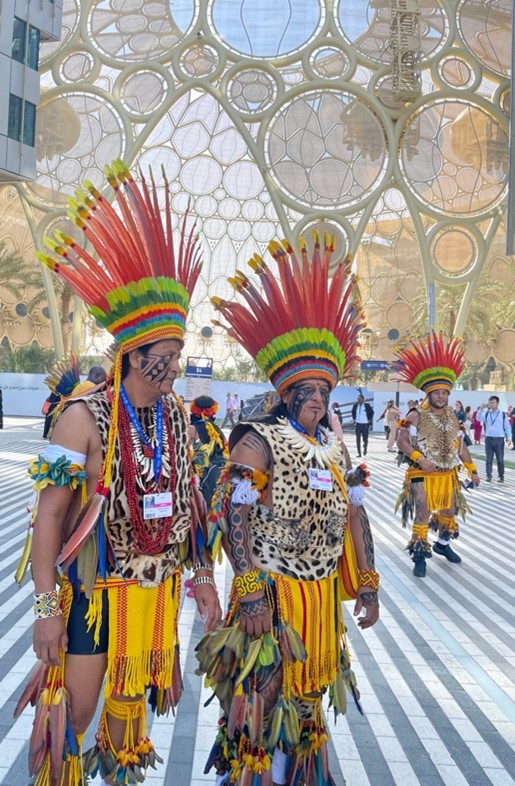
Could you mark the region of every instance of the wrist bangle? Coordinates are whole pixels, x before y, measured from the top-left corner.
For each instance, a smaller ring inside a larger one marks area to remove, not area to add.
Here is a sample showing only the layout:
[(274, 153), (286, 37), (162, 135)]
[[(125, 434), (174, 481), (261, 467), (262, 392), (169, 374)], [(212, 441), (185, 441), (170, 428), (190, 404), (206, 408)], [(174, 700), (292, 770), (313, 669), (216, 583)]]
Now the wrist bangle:
[(379, 588), (379, 583), (380, 577), (378, 572), (371, 570), (365, 569), (359, 571), (358, 576), (358, 585), (364, 587), (368, 587), (373, 589), (377, 591)]
[(416, 463), (419, 459), (423, 457), (423, 454), (419, 451), (415, 450), (409, 455), (409, 459), (413, 462)]
[(34, 593), (34, 611), (35, 619), (45, 619), (51, 617), (56, 617), (62, 615), (62, 610), (60, 606), (58, 594), (56, 590), (54, 590), (44, 593)]
[(259, 579), (259, 574), (257, 570), (252, 570), (240, 576), (235, 576), (233, 583), (237, 593), (240, 599), (248, 594), (264, 589), (264, 581)]
[(215, 583), (213, 577), (209, 576), (200, 576), (194, 578), (194, 587), (196, 587), (203, 584), (207, 584), (211, 585), (215, 588)]
[(198, 562), (193, 565), (192, 569), (195, 574), (198, 571), (208, 571), (212, 573), (213, 571), (213, 565), (211, 564), (205, 564), (201, 562)]
[(466, 462), (463, 462), (463, 465), (466, 469), (470, 475), (475, 474), (477, 474), (477, 469), (475, 464)]

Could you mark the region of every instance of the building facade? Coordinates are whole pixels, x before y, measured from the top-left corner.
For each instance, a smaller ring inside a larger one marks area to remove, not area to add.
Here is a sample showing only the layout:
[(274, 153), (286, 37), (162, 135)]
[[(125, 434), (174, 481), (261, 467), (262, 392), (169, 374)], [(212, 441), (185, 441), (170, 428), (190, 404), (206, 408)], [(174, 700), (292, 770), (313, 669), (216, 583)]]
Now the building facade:
[(59, 40), (61, 34), (62, 0), (0, 0), (0, 106), (9, 109), (0, 113), (0, 181), (33, 180), (36, 175), (36, 111), (40, 98), (39, 51), (41, 42)]

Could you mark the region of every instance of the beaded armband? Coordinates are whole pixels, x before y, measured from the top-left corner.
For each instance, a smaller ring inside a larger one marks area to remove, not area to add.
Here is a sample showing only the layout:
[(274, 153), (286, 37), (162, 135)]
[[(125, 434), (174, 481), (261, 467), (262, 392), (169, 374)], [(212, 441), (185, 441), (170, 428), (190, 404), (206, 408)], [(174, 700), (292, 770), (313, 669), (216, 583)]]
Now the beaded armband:
[(51, 617), (56, 617), (62, 615), (62, 611), (60, 605), (57, 591), (53, 590), (45, 593), (38, 593), (34, 594), (34, 609), (35, 619), (45, 619)]
[(377, 591), (379, 588), (379, 582), (380, 578), (378, 572), (366, 569), (364, 570), (360, 570), (358, 574), (358, 585), (361, 587), (367, 587)]
[(86, 481), (88, 476), (83, 466), (74, 463), (64, 455), (54, 461), (48, 461), (41, 455), (29, 463), (28, 475), (33, 479), (33, 487), (38, 492), (50, 485), (61, 487), (69, 485), (73, 490)]
[(249, 594), (264, 589), (264, 581), (259, 578), (259, 574), (257, 570), (253, 571), (250, 571), (240, 576), (235, 576), (234, 581), (234, 586), (239, 597), (242, 598)]

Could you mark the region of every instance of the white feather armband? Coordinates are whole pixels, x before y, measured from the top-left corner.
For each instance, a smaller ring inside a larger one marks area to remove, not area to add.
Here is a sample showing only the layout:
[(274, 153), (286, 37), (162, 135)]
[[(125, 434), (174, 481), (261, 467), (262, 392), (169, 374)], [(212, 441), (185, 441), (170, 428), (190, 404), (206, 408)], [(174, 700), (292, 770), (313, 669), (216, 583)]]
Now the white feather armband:
[(363, 504), (365, 496), (365, 490), (364, 486), (360, 485), (361, 486), (352, 486), (347, 488), (347, 492), (350, 503), (355, 506), (359, 506)]
[(233, 504), (253, 505), (258, 501), (260, 494), (250, 480), (245, 478), (242, 478), (236, 481), (233, 481), (233, 491), (231, 497)]

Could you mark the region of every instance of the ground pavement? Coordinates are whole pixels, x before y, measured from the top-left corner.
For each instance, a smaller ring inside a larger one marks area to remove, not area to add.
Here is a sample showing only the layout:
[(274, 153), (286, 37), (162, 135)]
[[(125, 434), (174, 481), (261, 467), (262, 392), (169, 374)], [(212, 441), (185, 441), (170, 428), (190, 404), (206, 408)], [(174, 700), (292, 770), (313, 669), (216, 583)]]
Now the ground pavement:
[[(367, 461), (373, 474), (366, 502), (376, 542), (377, 566), (381, 574), (381, 621), (372, 629), (361, 634), (352, 616), (352, 604), (347, 604), (347, 620), (354, 665), (366, 714), (362, 718), (349, 703), (348, 718), (330, 724), (332, 737), (331, 756), (337, 786), (443, 786), (507, 786), (515, 784), (515, 640), (514, 523), (515, 467), (507, 468), (505, 486), (493, 482), (469, 493), (474, 513), (469, 517), (456, 546), (464, 562), (456, 566), (435, 555), (428, 565), (427, 579), (414, 579), (404, 547), (408, 539), (392, 509), (403, 478), (383, 438), (372, 436)], [(7, 418), (0, 441), (0, 786), (25, 786), (29, 781), (26, 772), (27, 743), (33, 722), (29, 711), (14, 723), (11, 715), (33, 661), (31, 644), (32, 588), (30, 580), (19, 589), (12, 580), (25, 535), (26, 519), (25, 504), (31, 493), (25, 470), (27, 460), (42, 450), (42, 419)], [(185, 692), (176, 716), (153, 721), (150, 735), (165, 763), (147, 779), (150, 786), (206, 786), (215, 780), (203, 774), (203, 764), (213, 740), (218, 712), (214, 702), (206, 709), (202, 705), (208, 696), (195, 672), (194, 649), (202, 630), (192, 599), (184, 597), (180, 617), (182, 660), (185, 671)], [(225, 563), (216, 570), (217, 581), (224, 598), (231, 578)], [(485, 476), (482, 449), (474, 448), (481, 477)], [(354, 435), (347, 438), (354, 457)]]

